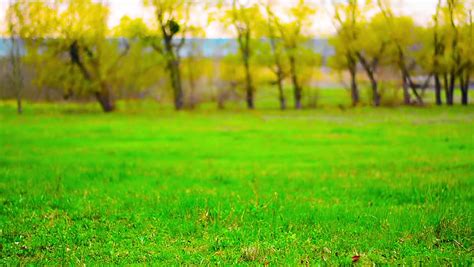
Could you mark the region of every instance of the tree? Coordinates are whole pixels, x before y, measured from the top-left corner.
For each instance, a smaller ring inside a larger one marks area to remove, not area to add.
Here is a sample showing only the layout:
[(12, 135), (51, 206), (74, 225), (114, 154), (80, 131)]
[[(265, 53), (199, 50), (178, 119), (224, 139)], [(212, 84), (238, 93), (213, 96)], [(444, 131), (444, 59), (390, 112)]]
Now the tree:
[(442, 101), (441, 94), (442, 89), (441, 78), (440, 79), (441, 74), (440, 57), (442, 56), (444, 48), (439, 29), (440, 25), (439, 20), (441, 5), (441, 0), (439, 0), (436, 9), (436, 13), (433, 17), (434, 22), (433, 33), (433, 45), (434, 49), (433, 62), (433, 68), (435, 83), (435, 100), (437, 105), (442, 105)]
[(281, 33), (279, 32), (277, 18), (272, 10), (270, 0), (266, 5), (267, 18), (266, 25), (264, 32), (267, 37), (268, 35), (268, 43), (269, 47), (265, 46), (261, 49), (264, 54), (267, 50), (270, 54), (263, 57), (267, 59), (267, 65), (275, 76), (276, 79), (274, 83), (277, 85), (279, 101), (281, 110), (286, 110), (286, 99), (284, 91), (284, 81), (288, 73), (288, 61), (285, 55), (285, 50), (283, 45)]
[(454, 105), (454, 92), (456, 84), (456, 81), (459, 64), (461, 59), (459, 53), (458, 47), (459, 43), (459, 31), (456, 19), (456, 12), (460, 4), (457, 0), (447, 0), (447, 6), (445, 9), (445, 16), (447, 20), (447, 32), (445, 36), (447, 44), (446, 52), (448, 56), (445, 60), (446, 72), (444, 75), (444, 79), (446, 96), (446, 100), (448, 105)]
[(29, 23), (25, 25), (25, 32), (29, 32), (30, 37), (27, 42), (28, 56), (30, 61), (36, 65), (37, 82), (43, 85), (57, 87), (67, 91), (66, 96), (83, 93), (94, 96), (99, 103), (104, 112), (110, 112), (116, 109), (113, 93), (114, 89), (111, 85), (111, 81), (116, 78), (116, 71), (122, 59), (127, 55), (129, 48), (128, 43), (122, 41), (109, 39), (110, 32), (107, 25), (109, 13), (107, 5), (90, 0), (68, 0), (51, 3), (41, 2), (35, 2), (24, 5), (21, 12), (29, 15)]
[[(123, 51), (116, 55), (117, 48), (117, 44), (112, 44), (108, 39), (109, 30), (107, 26), (109, 12), (108, 7), (100, 3), (95, 3), (89, 0), (68, 0), (66, 10), (59, 14), (59, 32), (64, 34), (63, 39), (66, 43), (70, 58), (72, 64), (77, 66), (84, 79), (92, 83), (93, 92), (97, 100), (100, 104), (104, 112), (110, 112), (115, 110), (115, 105), (113, 91), (108, 80), (109, 76), (115, 71), (122, 58), (126, 56), (129, 50), (128, 42), (124, 44)], [(114, 51), (114, 53), (109, 52)]]
[(302, 107), (303, 88), (300, 74), (302, 65), (309, 62), (304, 59), (310, 59), (310, 62), (313, 62), (312, 54), (304, 46), (309, 40), (306, 33), (307, 27), (310, 26), (311, 17), (315, 14), (316, 10), (305, 2), (305, 0), (299, 0), (298, 3), (289, 10), (289, 14), (290, 21), (286, 23), (274, 16), (273, 15), (273, 20), (279, 30), (285, 51), (289, 61), (289, 73), (293, 86), (294, 100), (296, 109), (301, 109)]
[(17, 105), (17, 111), (19, 114), (23, 112), (22, 101), (22, 92), (24, 88), (23, 73), (26, 63), (28, 63), (28, 50), (34, 50), (44, 37), (49, 34), (53, 25), (50, 23), (55, 19), (43, 19), (46, 18), (54, 18), (55, 13), (52, 8), (48, 7), (44, 2), (39, 1), (17, 0), (10, 0), (5, 19), (7, 25), (6, 33), (10, 38), (10, 52), (9, 61), (11, 69), (10, 79), (12, 88), (15, 94)]
[(9, 7), (7, 11), (6, 19), (7, 25), (7, 34), (10, 38), (10, 55), (9, 59), (11, 71), (11, 85), (15, 94), (17, 105), (17, 113), (21, 115), (23, 111), (22, 104), (23, 76), (22, 71), (22, 58), (21, 49), (22, 45), (21, 41), (26, 37), (22, 34), (22, 28), (25, 20), (24, 16), (21, 12), (21, 5), (25, 3), (18, 1), (10, 1)]
[(259, 6), (256, 4), (250, 5), (244, 4), (239, 0), (232, 0), (232, 5), (225, 13), (223, 19), (225, 25), (234, 29), (237, 36), (238, 50), (245, 73), (245, 89), (247, 108), (250, 109), (255, 109), (255, 102), (254, 98), (256, 89), (255, 88), (253, 74), (252, 76), (251, 62), (255, 52), (254, 43), (257, 36), (257, 29), (261, 21), (261, 14)]
[[(410, 91), (415, 96), (417, 104), (423, 104), (423, 100), (421, 94), (418, 90), (419, 89), (425, 90), (429, 85), (432, 76), (430, 72), (426, 79), (421, 85), (414, 82), (413, 79), (413, 73), (420, 64), (418, 63), (417, 58), (427, 50), (422, 38), (425, 34), (423, 28), (417, 26), (411, 17), (403, 16), (395, 16), (388, 3), (381, 0), (378, 0), (378, 4), (382, 14), (386, 21), (386, 33), (390, 41), (388, 45), (389, 54), (386, 56), (391, 57), (400, 72), (401, 76), (404, 100), (404, 104), (408, 105), (412, 104), (412, 101)], [(422, 60), (426, 59), (421, 55)]]
[(390, 42), (385, 31), (385, 20), (380, 14), (373, 17), (369, 22), (362, 25), (362, 31), (365, 32), (364, 36), (360, 36), (357, 41), (356, 55), (365, 71), (368, 78), (369, 78), (372, 92), (373, 104), (375, 106), (381, 106), (381, 97), (378, 86), (379, 86), (377, 75), (377, 71), (380, 66), (389, 43)]
[(471, 75), (473, 71), (474, 59), (474, 36), (473, 13), (473, 6), (470, 6), (467, 12), (467, 21), (465, 25), (461, 28), (459, 50), (461, 66), (459, 74), (459, 81), (461, 92), (461, 101), (462, 105), (469, 105), (469, 96), (468, 98)]
[[(469, 28), (469, 16), (467, 10), (465, 1), (459, 0), (447, 0), (444, 6), (439, 0), (437, 13), (435, 17), (435, 34), (434, 42), (437, 43), (438, 51), (436, 61), (438, 75), (442, 76), (443, 85), (446, 97), (446, 102), (449, 106), (454, 104), (454, 94), (456, 86), (456, 81), (459, 79), (461, 87), (465, 87), (466, 79), (470, 77), (464, 73), (470, 73), (470, 65), (469, 55), (470, 39), (469, 34), (463, 34), (463, 27)], [(464, 96), (467, 105), (467, 90)], [(466, 45), (463, 44), (465, 41)]]
[(352, 104), (354, 106), (358, 105), (360, 101), (360, 94), (357, 79), (357, 67), (358, 63), (357, 52), (357, 41), (359, 38), (361, 28), (360, 25), (364, 20), (363, 11), (357, 0), (350, 0), (346, 3), (334, 3), (335, 11), (335, 23), (337, 30), (336, 35), (331, 38), (330, 42), (333, 46), (335, 50), (335, 54), (331, 59), (330, 63), (333, 68), (347, 70), (350, 76), (350, 88)]
[(181, 0), (145, 0), (144, 5), (153, 7), (158, 28), (157, 30), (150, 30), (145, 37), (155, 51), (164, 57), (166, 62), (166, 67), (169, 73), (170, 77), (171, 86), (173, 90), (174, 104), (176, 110), (181, 110), (184, 106), (184, 96), (181, 71), (181, 57), (180, 52), (186, 41), (186, 34), (189, 28), (190, 17), (190, 13), (193, 1)]

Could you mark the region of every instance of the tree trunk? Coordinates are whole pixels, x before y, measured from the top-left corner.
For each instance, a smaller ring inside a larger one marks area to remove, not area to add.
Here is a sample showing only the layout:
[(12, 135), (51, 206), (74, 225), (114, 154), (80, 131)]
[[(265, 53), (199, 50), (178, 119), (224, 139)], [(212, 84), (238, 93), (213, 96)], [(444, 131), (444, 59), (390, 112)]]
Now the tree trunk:
[(115, 104), (115, 103), (111, 94), (111, 91), (108, 84), (105, 82), (101, 82), (100, 85), (100, 91), (96, 92), (95, 94), (96, 98), (104, 112), (108, 113), (112, 112), (116, 109)]
[(435, 97), (436, 105), (440, 106), (443, 104), (441, 94), (442, 96), (442, 85), (440, 77), (439, 63), (439, 59), (438, 57), (442, 55), (444, 52), (444, 47), (439, 40), (438, 33), (438, 19), (441, 7), (441, 0), (438, 0), (437, 8), (436, 9), (436, 13), (433, 18), (435, 23), (434, 28), (433, 34), (434, 40), (433, 38), (434, 52), (434, 61), (433, 70), (435, 78)]
[[(80, 48), (78, 42), (74, 41), (71, 45), (69, 51), (70, 57), (73, 64), (77, 65), (85, 80), (91, 81), (96, 80), (100, 80), (100, 73), (97, 69), (95, 75), (89, 71), (83, 63), (80, 56)], [(112, 96), (112, 92), (109, 86), (106, 81), (100, 81), (99, 86), (99, 91), (96, 91), (94, 94), (101, 107), (103, 111), (107, 113), (112, 112), (116, 109), (114, 101)]]
[(377, 107), (381, 105), (381, 97), (378, 91), (378, 84), (374, 76), (374, 74), (373, 72), (369, 72), (368, 75), (370, 80), (373, 96), (373, 105)]
[(179, 60), (175, 59), (174, 60), (174, 56), (173, 59), (169, 59), (168, 66), (168, 68), (170, 76), (174, 99), (174, 105), (176, 110), (180, 110), (183, 109), (184, 105), (184, 96), (181, 79), (180, 65)]
[(468, 96), (468, 88), (466, 88), (462, 90), (462, 105), (468, 105), (469, 101)]
[(23, 113), (22, 100), (21, 95), (19, 94), (17, 94), (17, 112), (18, 114), (22, 114)]
[(281, 73), (279, 73), (278, 76), (278, 86), (279, 96), (280, 108), (281, 110), (285, 110), (286, 108), (286, 99), (284, 94), (283, 83), (283, 78)]
[(360, 101), (360, 97), (358, 89), (357, 80), (357, 76), (356, 78), (357, 72), (356, 65), (354, 61), (355, 60), (350, 60), (349, 72), (351, 77), (351, 94), (352, 104), (353, 106), (357, 106), (358, 105)]
[(351, 92), (352, 104), (353, 106), (357, 106), (358, 105), (360, 101), (360, 97), (358, 89), (358, 87), (356, 79), (356, 74), (355, 72), (351, 72)]
[(370, 80), (373, 96), (373, 103), (376, 107), (380, 106), (381, 102), (381, 97), (378, 91), (378, 85), (377, 81), (375, 77), (375, 74), (378, 63), (378, 58), (373, 60), (373, 61), (370, 65), (367, 61), (360, 53), (356, 54), (364, 69), (367, 75)]
[(248, 55), (244, 55), (244, 63), (246, 79), (246, 98), (247, 108), (249, 109), (253, 109), (255, 108), (254, 103), (254, 88), (253, 84), (251, 71), (250, 68), (249, 57)]
[(177, 49), (176, 53), (172, 42), (174, 34), (171, 34), (167, 32), (164, 25), (162, 23), (162, 32), (164, 36), (164, 49), (154, 49), (164, 54), (164, 55), (167, 60), (167, 68), (169, 72), (171, 85), (173, 92), (174, 104), (175, 110), (182, 110), (184, 107), (184, 94), (182, 84), (181, 76), (180, 63), (179, 48), (175, 48)]
[[(409, 87), (411, 88), (412, 92), (416, 99), (416, 103), (419, 105), (423, 105), (423, 97), (418, 93), (417, 89), (419, 86), (415, 84), (410, 80), (409, 81)], [(420, 87), (423, 88), (423, 90), (428, 86), (429, 80), (431, 78), (427, 78), (429, 79), (425, 82), (425, 84)], [(407, 78), (408, 79), (410, 79), (408, 75)]]
[(410, 81), (409, 73), (405, 62), (405, 56), (403, 50), (400, 45), (400, 44), (397, 43), (398, 55), (398, 65), (400, 69), (402, 79), (403, 97), (405, 106), (406, 105), (410, 105), (411, 103), (411, 99), (409, 91), (409, 87), (411, 86)]
[(294, 57), (295, 56), (290, 56), (290, 68), (292, 83), (293, 83), (294, 93), (295, 109), (301, 109), (302, 107), (302, 90), (300, 85), (298, 79), (296, 71), (296, 61)]
[(466, 75), (464, 78), (462, 73), (461, 75), (460, 84), (462, 97), (461, 101), (462, 105), (468, 105), (469, 103), (468, 92), (469, 94), (469, 87), (470, 79), (469, 70), (466, 71)]
[(412, 81), (411, 78), (410, 74), (404, 62), (403, 60), (403, 62), (400, 66), (402, 75), (403, 90), (404, 96), (404, 104), (407, 105), (411, 105), (412, 103), (411, 96), (409, 91), (411, 90), (416, 99), (416, 103), (419, 105), (423, 105), (423, 99), (419, 92), (416, 90), (421, 87), (423, 91), (427, 86), (428, 88), (429, 81), (430, 83), (431, 76), (428, 77), (424, 84), (420, 86)]
[(435, 74), (435, 95), (436, 105), (440, 106), (441, 104), (442, 106), (441, 89), (441, 83), (440, 79), (439, 74)]
[(373, 97), (374, 101), (374, 105), (377, 107), (379, 107), (381, 104), (381, 97), (379, 93), (378, 92), (378, 83), (374, 80), (372, 81), (371, 82), (374, 96)]
[(407, 79), (408, 79), (405, 74), (402, 74), (403, 84), (403, 89), (404, 103), (405, 105), (409, 105), (411, 104), (411, 100), (409, 92), (409, 87)]
[(270, 43), (272, 51), (274, 58), (274, 62), (276, 66), (277, 85), (278, 87), (279, 97), (280, 107), (281, 111), (286, 109), (286, 100), (284, 92), (283, 83), (285, 74), (282, 65), (279, 52), (277, 50), (277, 43), (272, 26), (270, 26), (271, 24), (271, 20), (269, 20)]
[(452, 106), (454, 103), (454, 95), (456, 80), (456, 76), (454, 72), (453, 71), (450, 75), (449, 86), (448, 85), (449, 100), (448, 105)]
[(443, 74), (444, 86), (446, 101), (447, 105), (453, 106), (453, 100), (452, 95), (450, 89), (451, 88), (450, 83), (449, 75), (446, 73)]

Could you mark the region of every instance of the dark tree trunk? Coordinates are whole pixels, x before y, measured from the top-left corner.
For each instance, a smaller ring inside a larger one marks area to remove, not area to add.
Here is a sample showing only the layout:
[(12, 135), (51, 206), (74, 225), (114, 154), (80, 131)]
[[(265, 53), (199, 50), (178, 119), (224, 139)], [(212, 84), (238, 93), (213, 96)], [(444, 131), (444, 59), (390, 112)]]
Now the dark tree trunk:
[[(417, 89), (421, 88), (411, 80), (410, 68), (406, 65), (405, 54), (401, 46), (397, 43), (399, 61), (398, 64), (401, 72), (403, 88), (404, 100), (404, 105), (411, 105), (412, 103), (410, 92), (410, 88), (416, 99), (417, 104), (421, 105), (423, 104), (423, 100)], [(421, 87), (424, 90), (428, 85), (431, 78), (431, 74), (426, 81)]]
[(453, 31), (453, 36), (451, 44), (451, 55), (450, 55), (453, 60), (455, 64), (451, 68), (449, 75), (449, 83), (447, 89), (448, 89), (449, 99), (447, 99), (447, 104), (451, 106), (454, 104), (454, 95), (455, 87), (457, 76), (458, 69), (460, 66), (460, 60), (461, 60), (458, 49), (458, 41), (459, 36), (458, 29), (455, 22), (454, 7), (456, 5), (455, 1), (447, 1), (448, 12), (448, 17), (451, 23), (451, 28), (449, 29)]
[(255, 108), (254, 101), (254, 97), (255, 89), (253, 83), (252, 75), (250, 67), (250, 59), (251, 55), (250, 40), (251, 35), (250, 33), (250, 29), (243, 31), (239, 31), (239, 29), (237, 26), (238, 34), (238, 41), (244, 67), (245, 75), (245, 82), (246, 100), (247, 108), (251, 110)]
[(462, 99), (461, 100), (462, 105), (468, 105), (469, 103), (468, 92), (469, 94), (469, 86), (470, 80), (469, 69), (468, 71), (467, 69), (465, 77), (462, 73), (460, 79), (461, 95)]
[(360, 96), (358, 88), (357, 79), (357, 64), (353, 56), (349, 55), (348, 54), (349, 70), (351, 82), (351, 94), (352, 104), (353, 106), (357, 106), (359, 104), (360, 100)]
[(278, 79), (277, 83), (278, 83), (279, 100), (280, 104), (280, 108), (281, 110), (285, 110), (286, 108), (286, 100), (284, 92), (283, 83), (283, 77), (282, 73), (279, 73), (278, 76), (279, 76)]
[(410, 105), (411, 103), (411, 98), (409, 93), (409, 89), (408, 78), (404, 75), (406, 74), (402, 74), (403, 84), (403, 88), (404, 104), (406, 105)]
[(22, 100), (21, 96), (22, 95), (18, 94), (16, 99), (17, 101), (17, 112), (18, 114), (22, 114), (23, 113)]
[(469, 103), (469, 90), (471, 79), (471, 73), (468, 69), (467, 76), (465, 82), (466, 82), (465, 85), (464, 93), (465, 95), (465, 102), (467, 106)]
[(466, 89), (462, 90), (462, 105), (468, 105), (469, 101), (468, 96), (468, 88), (464, 88)]
[(168, 65), (168, 69), (170, 76), (171, 83), (173, 91), (174, 102), (174, 106), (176, 110), (179, 110), (183, 109), (184, 105), (184, 95), (182, 85), (181, 77), (180, 64), (179, 60), (173, 58), (169, 60)]
[(436, 13), (433, 18), (435, 23), (433, 33), (434, 33), (433, 37), (434, 53), (434, 66), (433, 66), (435, 82), (435, 97), (436, 105), (440, 106), (440, 105), (444, 104), (442, 102), (442, 84), (440, 76), (439, 61), (438, 57), (442, 55), (443, 54), (445, 49), (444, 45), (440, 42), (438, 34), (438, 19), (441, 8), (441, 0), (438, 0), (437, 8), (436, 9)]
[(409, 91), (410, 83), (410, 76), (409, 78), (408, 70), (405, 63), (405, 58), (403, 50), (401, 46), (397, 43), (398, 55), (398, 65), (401, 73), (402, 81), (403, 94), (404, 104), (406, 105), (410, 105), (411, 103), (411, 99)]
[(274, 64), (276, 65), (276, 69), (275, 73), (277, 77), (277, 82), (279, 97), (280, 109), (285, 111), (286, 107), (286, 98), (284, 92), (283, 82), (285, 77), (285, 74), (283, 69), (281, 60), (280, 55), (277, 48), (277, 42), (276, 38), (274, 34), (274, 30), (271, 25), (271, 20), (269, 20), (268, 26), (269, 24), (270, 39), (270, 43), (274, 59)]
[(162, 26), (162, 32), (165, 36), (164, 41), (164, 51), (160, 49), (156, 49), (164, 53), (167, 59), (167, 68), (169, 72), (171, 85), (173, 90), (174, 106), (176, 110), (180, 110), (184, 108), (184, 94), (182, 85), (180, 65), (179, 50), (175, 53), (174, 47), (172, 41), (174, 34), (169, 34), (166, 30), (164, 26)]
[(378, 91), (378, 83), (376, 80), (373, 72), (369, 72), (369, 77), (371, 85), (373, 96), (373, 105), (377, 107), (381, 105), (381, 97)]
[[(167, 70), (169, 71), (171, 87), (172, 87), (173, 93), (174, 106), (176, 110), (180, 110), (184, 108), (184, 94), (182, 84), (180, 65), (180, 58), (179, 51), (184, 44), (185, 40), (183, 37), (178, 45), (173, 45), (173, 40), (174, 36), (178, 33), (179, 29), (179, 24), (178, 26), (174, 20), (168, 20), (165, 24), (162, 13), (158, 12), (158, 20), (161, 25), (161, 31), (164, 37), (164, 48), (162, 48), (158, 45), (152, 45), (153, 48), (158, 52), (164, 55), (167, 61)], [(172, 27), (172, 25), (177, 26), (177, 29)]]
[(352, 104), (353, 106), (357, 106), (358, 105), (360, 101), (360, 97), (359, 93), (358, 88), (356, 77), (356, 73), (352, 71), (351, 70), (350, 76), (351, 74), (351, 92)]
[(247, 108), (249, 109), (253, 109), (255, 108), (254, 101), (254, 89), (251, 71), (250, 69), (250, 65), (248, 53), (244, 55), (244, 64), (246, 79), (246, 98)]
[(295, 109), (302, 109), (302, 89), (299, 83), (296, 68), (296, 61), (294, 57), (295, 56), (290, 56), (290, 67), (291, 77), (293, 85), (294, 93)]
[(422, 90), (426, 89), (429, 85), (430, 79), (431, 81), (431, 76), (427, 78), (427, 79), (423, 85), (418, 85), (414, 83), (408, 73), (407, 72), (406, 77), (409, 87), (411, 90), (416, 99), (416, 103), (419, 105), (423, 105), (424, 101), (423, 102), (423, 98), (417, 90), (417, 89), (421, 88)]
[[(112, 92), (109, 86), (104, 80), (99, 83), (99, 91), (96, 91), (94, 94), (101, 107), (103, 111), (107, 113), (112, 112), (116, 109), (114, 101), (112, 96)], [(100, 76), (99, 74), (93, 75), (86, 67), (83, 63), (81, 59), (79, 43), (75, 41), (71, 44), (69, 53), (71, 60), (73, 64), (77, 65), (85, 80), (92, 81), (95, 79), (98, 80)]]
[(441, 83), (440, 79), (439, 74), (435, 74), (434, 76), (435, 78), (435, 95), (436, 105), (438, 105), (438, 106), (442, 105), (441, 90)]
[(446, 73), (443, 74), (444, 86), (446, 101), (447, 105), (448, 105), (452, 106), (454, 102), (453, 100), (453, 96), (450, 89), (451, 89), (450, 80), (449, 75)]
[(448, 90), (449, 96), (449, 100), (448, 105), (450, 105), (450, 106), (454, 104), (454, 95), (456, 80), (456, 76), (454, 72), (453, 71), (450, 75), (449, 85)]
[[(377, 107), (381, 105), (381, 97), (378, 91), (378, 83), (376, 79), (375, 74), (377, 67), (379, 59), (379, 57), (374, 58), (374, 59), (369, 65), (369, 62), (363, 57), (361, 53), (357, 53), (357, 56), (363, 67), (369, 79), (370, 80), (373, 97), (373, 105)], [(380, 53), (381, 55), (384, 48), (384, 46), (383, 46)]]
[(95, 95), (97, 100), (101, 106), (102, 110), (107, 113), (112, 112), (116, 109), (115, 103), (112, 96), (111, 91), (107, 83), (101, 81), (100, 86), (100, 91), (96, 92)]

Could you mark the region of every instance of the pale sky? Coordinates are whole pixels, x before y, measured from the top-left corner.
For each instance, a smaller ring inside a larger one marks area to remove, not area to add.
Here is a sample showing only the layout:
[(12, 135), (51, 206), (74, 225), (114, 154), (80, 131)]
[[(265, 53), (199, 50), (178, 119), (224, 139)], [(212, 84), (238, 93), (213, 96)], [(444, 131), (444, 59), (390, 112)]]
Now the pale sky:
[[(428, 24), (435, 11), (437, 0), (392, 0), (395, 9), (404, 14), (412, 16), (419, 24)], [(109, 23), (112, 26), (116, 26), (124, 15), (132, 17), (142, 17), (146, 19), (152, 19), (152, 14), (149, 9), (144, 9), (142, 5), (142, 0), (107, 0), (111, 8), (111, 15)], [(306, 0), (309, 2), (318, 3), (319, 10), (315, 18), (315, 23), (312, 32), (317, 36), (322, 36), (330, 34), (334, 32), (334, 28), (332, 24), (331, 6), (332, 0)], [(229, 33), (225, 33), (221, 27), (216, 25), (210, 25), (206, 31), (206, 36), (210, 38), (229, 37)], [(8, 5), (8, 0), (0, 0), (0, 21), (4, 20), (5, 11)], [(283, 8), (299, 0), (276, 0), (276, 7)], [(206, 15), (201, 12), (195, 12), (197, 21), (207, 21)], [(208, 3), (215, 0), (196, 0), (198, 3), (206, 1)], [(243, 0), (251, 2), (256, 0)]]

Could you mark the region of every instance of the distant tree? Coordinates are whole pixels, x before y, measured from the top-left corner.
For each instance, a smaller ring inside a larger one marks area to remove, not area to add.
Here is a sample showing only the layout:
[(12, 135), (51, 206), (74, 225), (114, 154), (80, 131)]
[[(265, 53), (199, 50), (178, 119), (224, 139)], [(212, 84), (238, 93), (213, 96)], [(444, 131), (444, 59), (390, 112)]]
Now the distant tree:
[(457, 65), (460, 63), (461, 59), (459, 52), (459, 27), (456, 20), (456, 13), (460, 7), (462, 1), (454, 0), (447, 0), (447, 4), (444, 10), (444, 16), (446, 21), (445, 30), (445, 52), (447, 57), (444, 58), (445, 68), (444, 79), (444, 83), (446, 95), (446, 100), (448, 105), (454, 105), (454, 93), (456, 84), (457, 74), (460, 70), (458, 69), (460, 65)]
[(360, 94), (357, 79), (358, 56), (357, 58), (358, 49), (357, 42), (360, 37), (362, 28), (361, 25), (365, 20), (363, 7), (359, 4), (357, 0), (350, 0), (345, 3), (334, 2), (335, 12), (335, 24), (338, 32), (329, 40), (335, 50), (334, 56), (330, 59), (330, 63), (333, 68), (338, 69), (347, 70), (350, 76), (350, 88), (352, 104), (354, 106), (358, 105), (360, 101)]
[(389, 41), (388, 46), (388, 52), (386, 56), (395, 63), (400, 72), (401, 76), (404, 100), (405, 105), (412, 105), (412, 97), (411, 92), (416, 99), (416, 103), (423, 104), (422, 94), (417, 89), (426, 89), (429, 85), (432, 76), (429, 72), (425, 81), (421, 84), (416, 83), (413, 79), (413, 72), (422, 65), (417, 60), (425, 61), (424, 53), (427, 51), (427, 45), (423, 43), (426, 32), (422, 27), (417, 26), (411, 17), (403, 16), (395, 16), (391, 9), (390, 4), (382, 0), (378, 0), (378, 4), (382, 14), (386, 21), (386, 32)]
[[(122, 49), (119, 44), (110, 42), (109, 37), (109, 30), (107, 26), (109, 13), (108, 7), (100, 3), (95, 3), (89, 0), (70, 0), (66, 2), (68, 7), (59, 14), (59, 32), (64, 35), (60, 37), (59, 42), (65, 42), (66, 49), (68, 49), (71, 62), (73, 65), (77, 66), (84, 79), (92, 84), (94, 94), (97, 100), (100, 104), (104, 112), (110, 112), (116, 109), (112, 88), (109, 79), (118, 66), (120, 62), (127, 54), (129, 50), (129, 45), (125, 42)], [(59, 43), (60, 48), (64, 45)], [(123, 51), (118, 52), (119, 48)]]
[(437, 105), (442, 105), (442, 96), (441, 98), (442, 86), (441, 79), (442, 71), (440, 61), (441, 56), (444, 52), (444, 46), (442, 40), (440, 28), (440, 21), (441, 0), (439, 0), (436, 9), (436, 13), (433, 17), (434, 22), (433, 31), (433, 48), (434, 52), (433, 57), (433, 69), (435, 84), (435, 100)]
[[(255, 109), (255, 102), (254, 98), (256, 89), (254, 83), (254, 79), (252, 73), (251, 62), (255, 52), (254, 42), (257, 37), (258, 27), (262, 18), (260, 9), (257, 4), (249, 5), (241, 0), (232, 0), (232, 5), (229, 9), (224, 3), (223, 7), (227, 9), (222, 20), (227, 27), (231, 27), (235, 30), (238, 47), (238, 51), (244, 68), (245, 76), (245, 89), (247, 108), (250, 109)], [(225, 1), (221, 1), (223, 4)]]
[(356, 55), (365, 71), (370, 82), (370, 86), (372, 91), (373, 105), (376, 106), (381, 106), (381, 95), (379, 91), (379, 83), (377, 73), (381, 64), (390, 41), (386, 32), (385, 31), (385, 19), (379, 14), (372, 18), (369, 22), (362, 25), (362, 30), (365, 34), (357, 39), (357, 44)]
[(109, 39), (109, 30), (107, 25), (109, 13), (108, 6), (89, 0), (65, 0), (52, 3), (46, 2), (38, 2), (24, 1), (28, 3), (21, 6), (21, 14), (28, 14), (28, 22), (24, 26), (24, 30), (29, 36), (26, 42), (29, 61), (36, 65), (36, 79), (39, 84), (60, 88), (66, 91), (66, 97), (76, 94), (82, 93), (94, 95), (105, 113), (115, 110), (114, 89), (110, 82), (116, 78), (116, 72), (122, 59), (127, 55), (129, 48), (128, 44)]
[(473, 15), (474, 3), (471, 3), (471, 5), (467, 6), (466, 15), (467, 16), (465, 25), (460, 29), (460, 46), (459, 44), (461, 67), (460, 65), (459, 78), (459, 83), (461, 91), (461, 101), (462, 105), (469, 105), (469, 91), (471, 76), (474, 70), (474, 34)]
[(280, 110), (285, 110), (287, 106), (286, 102), (286, 97), (284, 91), (284, 81), (287, 76), (289, 71), (288, 62), (283, 44), (281, 33), (278, 28), (278, 18), (274, 13), (272, 9), (272, 5), (270, 1), (265, 5), (267, 19), (266, 24), (263, 31), (263, 35), (268, 37), (268, 46), (263, 46), (262, 52), (265, 56), (264, 57), (266, 60), (266, 64), (270, 69), (275, 76), (274, 84), (276, 84), (278, 89), (278, 94), (280, 106)]
[(21, 115), (23, 111), (22, 102), (23, 81), (22, 64), (22, 54), (21, 52), (22, 42), (26, 36), (22, 30), (25, 23), (24, 20), (26, 19), (21, 11), (23, 3), (19, 1), (15, 1), (11, 0), (6, 15), (7, 30), (6, 34), (10, 39), (10, 47), (9, 60), (11, 72), (10, 74), (11, 86), (14, 92), (16, 98), (17, 106), (17, 113)]
[(308, 39), (307, 29), (311, 24), (311, 17), (315, 14), (316, 10), (304, 0), (299, 0), (289, 11), (288, 16), (290, 20), (289, 22), (284, 22), (276, 16), (273, 16), (273, 21), (277, 27), (282, 40), (284, 49), (289, 61), (289, 75), (292, 81), (295, 105), (295, 109), (301, 109), (302, 107), (303, 88), (302, 81), (303, 76), (301, 72), (304, 64), (313, 63), (317, 61), (314, 51), (313, 51), (304, 45), (308, 45), (309, 37)]
[(181, 57), (180, 53), (186, 41), (186, 34), (189, 30), (190, 16), (191, 9), (193, 5), (193, 1), (183, 0), (144, 0), (144, 5), (153, 7), (158, 29), (150, 30), (145, 38), (148, 40), (153, 49), (165, 58), (166, 66), (170, 76), (170, 80), (173, 91), (175, 109), (180, 110), (184, 108), (184, 94), (182, 82), (181, 66)]
[(24, 87), (24, 69), (28, 62), (27, 51), (37, 48), (37, 44), (41, 42), (45, 36), (51, 33), (52, 24), (51, 23), (55, 19), (44, 19), (47, 18), (54, 18), (55, 14), (52, 8), (50, 8), (43, 2), (39, 1), (17, 0), (11, 0), (5, 14), (6, 30), (5, 34), (10, 38), (10, 47), (9, 60), (11, 72), (10, 75), (11, 87), (14, 91), (17, 102), (17, 111), (20, 115), (23, 111), (22, 98), (22, 94)]
[[(435, 22), (434, 36), (435, 52), (436, 74), (439, 80), (442, 76), (442, 82), (437, 80), (436, 85), (440, 87), (443, 83), (446, 98), (446, 102), (449, 106), (454, 104), (454, 94), (456, 87), (456, 82), (459, 78), (460, 88), (466, 88), (466, 83), (469, 83), (472, 62), (471, 57), (472, 40), (470, 36), (471, 18), (469, 9), (472, 4), (468, 6), (469, 3), (461, 0), (447, 0), (444, 5), (440, 0), (438, 3), (437, 13), (434, 18)], [(468, 90), (461, 89), (463, 97), (462, 103), (468, 105)]]

